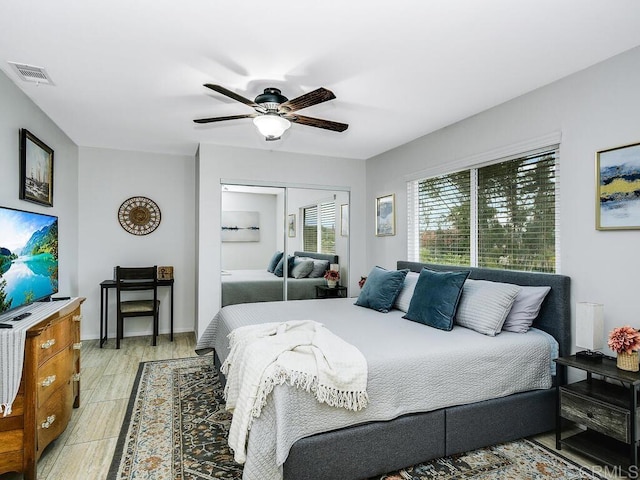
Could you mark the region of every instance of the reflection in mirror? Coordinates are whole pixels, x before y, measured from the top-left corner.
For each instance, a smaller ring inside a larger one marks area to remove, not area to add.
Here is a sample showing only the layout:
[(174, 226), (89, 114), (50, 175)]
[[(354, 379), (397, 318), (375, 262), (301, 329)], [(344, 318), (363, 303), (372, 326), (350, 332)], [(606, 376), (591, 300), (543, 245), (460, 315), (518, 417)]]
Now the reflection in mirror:
[[(221, 276), (222, 306), (243, 303), (283, 300), (283, 264), (269, 265), (275, 253), (284, 251), (284, 235), (282, 229), (284, 218), (285, 189), (276, 187), (259, 187), (239, 185), (222, 185), (221, 212)], [(276, 267), (280, 268), (273, 273)]]
[[(221, 260), (222, 306), (240, 303), (286, 300), (295, 300), (342, 296), (347, 296), (348, 274), (348, 222), (349, 192), (303, 188), (250, 186), (246, 185), (222, 185), (221, 214), (222, 231)], [(333, 268), (340, 274), (336, 286), (330, 285), (324, 277), (326, 271)], [(283, 281), (287, 282), (286, 293), (283, 288)]]

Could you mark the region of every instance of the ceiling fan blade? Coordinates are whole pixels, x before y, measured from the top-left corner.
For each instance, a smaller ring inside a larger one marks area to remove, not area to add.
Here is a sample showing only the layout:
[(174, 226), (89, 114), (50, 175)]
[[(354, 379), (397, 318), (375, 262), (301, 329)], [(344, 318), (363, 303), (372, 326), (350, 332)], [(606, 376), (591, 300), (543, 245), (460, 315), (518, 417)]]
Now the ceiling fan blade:
[(343, 132), (348, 128), (348, 124), (331, 121), (309, 117), (297, 115), (293, 115), (289, 116), (286, 116), (287, 119), (295, 123), (334, 131), (339, 132)]
[(337, 98), (331, 91), (321, 87), (315, 90), (283, 103), (279, 107), (279, 112), (284, 113), (293, 112), (299, 110), (321, 103)]
[(260, 115), (256, 113), (254, 114), (248, 114), (238, 115), (219, 117), (209, 118), (197, 119), (193, 120), (195, 123), (202, 124), (217, 122), (231, 120), (247, 118), (252, 118)]
[(204, 86), (215, 91), (232, 99), (245, 104), (253, 108), (260, 107), (254, 101), (246, 98), (221, 86), (212, 84), (204, 84)]

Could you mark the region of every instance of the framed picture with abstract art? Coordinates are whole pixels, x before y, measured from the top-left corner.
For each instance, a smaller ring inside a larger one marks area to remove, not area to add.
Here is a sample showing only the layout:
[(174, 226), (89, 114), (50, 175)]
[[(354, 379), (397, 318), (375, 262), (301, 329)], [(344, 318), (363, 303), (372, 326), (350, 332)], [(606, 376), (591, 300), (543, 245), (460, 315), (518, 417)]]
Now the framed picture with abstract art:
[(288, 237), (292, 237), (291, 238), (296, 236), (296, 215), (294, 214), (289, 214), (287, 223), (288, 229)]
[(341, 213), (340, 222), (340, 232), (341, 236), (349, 236), (349, 204), (342, 204), (340, 208), (340, 215)]
[(376, 198), (376, 213), (375, 232), (376, 236), (391, 236), (395, 235), (395, 194), (391, 194)]
[(259, 212), (249, 211), (221, 211), (221, 229), (222, 227), (221, 238), (221, 242), (260, 242), (260, 226)]
[(19, 197), (20, 199), (51, 207), (53, 206), (53, 173), (54, 151), (26, 129), (20, 129), (20, 174)]
[(596, 229), (601, 230), (613, 230), (640, 229), (640, 143), (600, 151), (596, 153)]

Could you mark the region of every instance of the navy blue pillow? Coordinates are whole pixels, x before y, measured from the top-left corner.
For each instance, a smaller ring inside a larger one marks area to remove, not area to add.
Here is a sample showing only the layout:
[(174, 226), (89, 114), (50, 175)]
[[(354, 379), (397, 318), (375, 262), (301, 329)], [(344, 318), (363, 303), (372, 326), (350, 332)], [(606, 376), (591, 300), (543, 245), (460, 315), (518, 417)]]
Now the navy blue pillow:
[[(278, 277), (283, 277), (284, 263), (284, 255), (279, 261), (273, 273)], [(291, 273), (291, 271), (292, 267), (293, 269), (294, 257), (292, 256), (288, 256), (287, 265), (287, 269), (289, 277)]]
[(469, 275), (470, 271), (448, 272), (440, 272), (423, 268), (420, 274), (407, 312), (403, 318), (422, 323), (440, 329), (450, 331), (453, 327), (454, 319), (465, 281)]
[(388, 271), (380, 267), (376, 266), (370, 272), (362, 290), (356, 301), (356, 305), (376, 310), (383, 313), (387, 313), (392, 307), (403, 285), (405, 277), (409, 270), (400, 270)]
[(278, 263), (282, 258), (284, 253), (280, 251), (276, 251), (272, 257), (268, 265), (267, 270), (269, 272), (273, 273), (278, 264)]

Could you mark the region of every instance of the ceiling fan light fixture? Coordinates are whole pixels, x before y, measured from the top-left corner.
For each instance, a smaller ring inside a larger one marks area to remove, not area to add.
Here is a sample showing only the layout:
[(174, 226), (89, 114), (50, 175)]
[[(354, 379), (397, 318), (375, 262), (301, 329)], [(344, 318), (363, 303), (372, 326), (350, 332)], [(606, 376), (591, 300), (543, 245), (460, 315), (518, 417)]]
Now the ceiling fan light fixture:
[(254, 124), (262, 135), (264, 136), (266, 140), (275, 140), (280, 138), (283, 134), (291, 125), (290, 121), (276, 114), (267, 114), (258, 116), (253, 119)]

